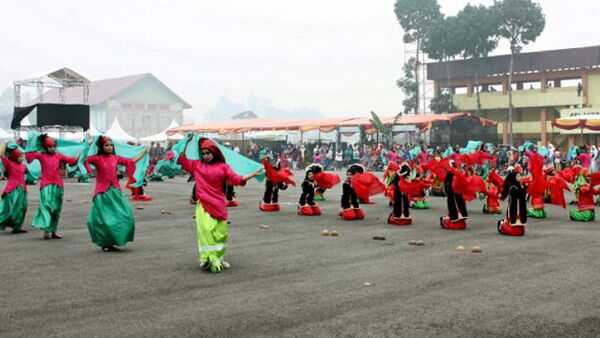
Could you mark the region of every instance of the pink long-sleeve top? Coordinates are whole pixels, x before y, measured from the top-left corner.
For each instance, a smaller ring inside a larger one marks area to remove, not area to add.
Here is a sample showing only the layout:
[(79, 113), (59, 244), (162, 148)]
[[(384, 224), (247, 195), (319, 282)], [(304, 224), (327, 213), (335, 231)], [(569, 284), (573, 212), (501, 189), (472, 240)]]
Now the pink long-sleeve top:
[(64, 187), (63, 180), (60, 173), (60, 166), (62, 162), (72, 166), (76, 165), (78, 160), (76, 157), (69, 157), (57, 152), (54, 154), (35, 152), (30, 152), (25, 154), (26, 160), (30, 163), (37, 159), (41, 165), (41, 169), (40, 190), (46, 186), (54, 184), (60, 187)]
[(25, 175), (27, 168), (25, 164), (16, 162), (9, 159), (3, 156), (1, 159), (4, 169), (8, 177), (7, 183), (4, 190), (2, 195), (5, 195), (11, 192), (21, 186), (23, 187), (24, 191), (27, 191), (26, 186)]
[(126, 169), (126, 175), (130, 178), (132, 178), (136, 167), (133, 160), (110, 154), (105, 155), (96, 155), (90, 156), (85, 160), (84, 165), (90, 175), (92, 171), (90, 165), (94, 165), (96, 169), (96, 187), (93, 196), (106, 192), (110, 187), (111, 185), (120, 190), (120, 184), (117, 175), (118, 165), (124, 165)]
[(245, 181), (242, 176), (236, 174), (228, 164), (222, 162), (214, 163), (207, 163), (200, 160), (190, 160), (184, 155), (180, 155), (178, 161), (182, 168), (194, 176), (196, 184), (196, 196), (204, 209), (208, 213), (213, 217), (219, 220), (227, 220), (228, 216), (225, 196), (223, 190), (223, 186), (226, 180), (232, 185), (245, 185)]

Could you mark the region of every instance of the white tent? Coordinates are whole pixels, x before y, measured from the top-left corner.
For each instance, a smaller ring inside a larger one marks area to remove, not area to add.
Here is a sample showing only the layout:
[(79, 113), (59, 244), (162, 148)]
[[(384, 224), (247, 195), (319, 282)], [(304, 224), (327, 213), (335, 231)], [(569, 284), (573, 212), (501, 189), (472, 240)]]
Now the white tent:
[(91, 136), (97, 136), (101, 135), (101, 132), (95, 128), (91, 123), (89, 127), (88, 134)]
[(153, 135), (146, 137), (140, 139), (141, 142), (165, 142), (168, 140), (181, 140), (184, 136), (180, 134), (175, 134), (171, 136), (166, 135), (166, 131), (170, 129), (179, 127), (179, 125), (175, 119), (173, 119), (171, 123), (163, 132)]
[(136, 141), (136, 138), (133, 137), (123, 130), (119, 123), (117, 118), (114, 119), (113, 123), (109, 129), (105, 134), (107, 136), (113, 139), (121, 141)]
[(13, 137), (14, 136), (0, 127), (0, 140), (11, 140)]

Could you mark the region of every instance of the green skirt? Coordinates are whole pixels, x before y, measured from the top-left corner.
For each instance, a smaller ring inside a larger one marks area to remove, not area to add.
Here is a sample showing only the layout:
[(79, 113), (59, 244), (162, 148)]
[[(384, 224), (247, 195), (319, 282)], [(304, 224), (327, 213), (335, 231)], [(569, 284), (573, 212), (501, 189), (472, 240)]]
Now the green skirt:
[(153, 174), (149, 176), (148, 180), (150, 181), (157, 182), (162, 181), (164, 180), (162, 175), (160, 174)]
[(20, 230), (24, 221), (27, 209), (27, 194), (23, 187), (19, 186), (14, 190), (2, 197), (0, 201), (0, 230), (5, 230), (6, 227), (10, 227), (14, 230)]
[(135, 223), (132, 209), (123, 193), (112, 185), (106, 192), (96, 195), (93, 199), (87, 222), (88, 229), (93, 243), (99, 246), (123, 246), (133, 241), (135, 228)]
[(575, 210), (571, 210), (570, 212), (570, 216), (571, 220), (575, 221), (586, 222), (591, 222), (595, 220), (595, 212), (592, 210), (581, 211)]
[(325, 196), (321, 194), (315, 194), (314, 199), (313, 197), (314, 201), (325, 201)]
[(201, 203), (197, 203), (196, 212), (196, 223), (199, 254), (199, 259), (201, 263), (208, 263), (210, 271), (214, 273), (221, 272), (223, 259), (226, 251), (228, 235), (228, 225), (227, 221), (215, 219), (203, 209)]
[(38, 209), (33, 219), (32, 227), (41, 229), (47, 232), (56, 232), (62, 208), (63, 202), (64, 189), (56, 185), (52, 184), (46, 186), (39, 191), (39, 204)]
[(541, 219), (547, 217), (547, 212), (543, 209), (537, 210), (533, 209), (529, 209), (528, 212), (528, 217)]
[(429, 203), (426, 201), (416, 201), (412, 204), (412, 208), (415, 209), (429, 209), (430, 207)]

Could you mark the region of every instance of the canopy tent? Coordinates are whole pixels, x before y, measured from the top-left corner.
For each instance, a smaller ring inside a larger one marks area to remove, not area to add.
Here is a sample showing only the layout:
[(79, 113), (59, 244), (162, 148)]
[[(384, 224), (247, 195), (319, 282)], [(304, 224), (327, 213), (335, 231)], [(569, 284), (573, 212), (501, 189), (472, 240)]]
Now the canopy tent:
[[(340, 127), (355, 127), (362, 126), (367, 132), (374, 133), (375, 129), (369, 118), (353, 118), (329, 118), (295, 119), (262, 118), (243, 120), (218, 121), (180, 127), (167, 130), (167, 135), (181, 134), (189, 132), (202, 133), (216, 133), (221, 135), (242, 133), (252, 131), (296, 130), (302, 132), (313, 130), (319, 130), (323, 132), (330, 132)], [(430, 128), (436, 123), (443, 122), (451, 122), (458, 118), (468, 118), (477, 119), (483, 126), (496, 126), (497, 122), (466, 113), (456, 113), (452, 114), (432, 114), (414, 115), (390, 116), (381, 118), (382, 122), (387, 125), (415, 125), (421, 132)]]
[(140, 139), (141, 142), (165, 142), (168, 140), (180, 140), (184, 137), (183, 136), (182, 134), (176, 134), (170, 135), (172, 136), (167, 135), (167, 131), (171, 129), (177, 128), (180, 126), (174, 118), (171, 123), (163, 132), (153, 135), (146, 137)]
[(0, 126), (0, 140), (11, 140), (13, 137), (13, 135), (7, 132), (3, 129)]
[(589, 115), (582, 115), (557, 119), (552, 120), (552, 126), (560, 129), (567, 130), (582, 129), (586, 129), (594, 131), (600, 131), (600, 116), (591, 114)]
[(113, 139), (126, 142), (129, 141), (135, 141), (136, 139), (123, 130), (119, 123), (117, 118), (113, 121), (113, 123), (109, 129), (105, 134), (107, 136)]
[(90, 136), (98, 136), (102, 134), (102, 133), (91, 124), (90, 124), (88, 132)]

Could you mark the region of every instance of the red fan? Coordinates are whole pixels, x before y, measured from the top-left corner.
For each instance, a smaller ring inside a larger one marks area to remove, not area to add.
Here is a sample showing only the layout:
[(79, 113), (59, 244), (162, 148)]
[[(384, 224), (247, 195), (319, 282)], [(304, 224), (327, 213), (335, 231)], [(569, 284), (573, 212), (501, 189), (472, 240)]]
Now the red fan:
[(504, 181), (504, 179), (498, 174), (496, 170), (492, 170), (489, 174), (488, 177), (488, 181), (492, 184), (496, 186), (499, 191), (503, 189)]
[(429, 180), (423, 180), (417, 179), (410, 182), (403, 178), (401, 178), (398, 184), (401, 191), (402, 191), (411, 197), (416, 197), (421, 195), (425, 189), (427, 189), (432, 185), (433, 181)]
[(373, 174), (369, 172), (363, 173), (357, 173), (353, 175), (351, 179), (351, 183), (357, 195), (360, 199), (364, 201), (368, 201), (369, 197), (378, 194), (382, 193), (386, 190), (386, 186)]
[(447, 168), (449, 168), (449, 160), (446, 158), (439, 161), (432, 159), (428, 162), (422, 165), (423, 169), (428, 170), (434, 174), (441, 182), (445, 179), (447, 172)]
[(274, 167), (268, 160), (264, 159), (261, 161), (265, 168), (265, 174), (268, 180), (270, 180), (274, 184), (278, 184), (283, 183), (292, 185), (296, 187), (296, 182), (290, 178), (294, 174), (288, 169), (284, 169), (277, 172)]
[(464, 200), (468, 202), (474, 200), (478, 192), (482, 192), (486, 191), (485, 183), (481, 177), (477, 175), (474, 175), (467, 177), (461, 171), (456, 171), (452, 184), (452, 188), (455, 193), (463, 195)]
[(571, 191), (567, 183), (562, 177), (558, 176), (554, 176), (548, 181), (548, 185), (550, 192), (551, 203), (555, 205), (562, 206), (560, 207), (566, 208), (566, 201), (564, 195), (564, 191)]
[(314, 179), (318, 186), (323, 189), (330, 189), (341, 182), (341, 180), (339, 176), (338, 175), (324, 172), (320, 172), (313, 175)]

